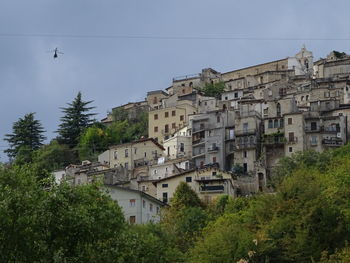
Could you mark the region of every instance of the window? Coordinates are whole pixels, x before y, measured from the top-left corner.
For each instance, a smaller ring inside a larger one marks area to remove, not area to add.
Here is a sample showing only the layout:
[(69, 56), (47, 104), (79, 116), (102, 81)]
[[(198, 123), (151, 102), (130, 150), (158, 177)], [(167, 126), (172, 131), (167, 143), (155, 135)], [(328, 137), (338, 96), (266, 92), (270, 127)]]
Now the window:
[(280, 128), (283, 128), (284, 126), (284, 120), (282, 119), (280, 119)]
[(186, 177), (186, 182), (192, 182), (192, 177)]
[(144, 209), (146, 206), (146, 201), (144, 199), (142, 203), (144, 204), (142, 205)]
[(155, 168), (154, 172), (155, 176), (157, 174), (157, 170)]
[(165, 133), (167, 133), (169, 132), (169, 125), (167, 123), (165, 126), (165, 131), (164, 129)]
[(158, 120), (158, 114), (154, 114), (154, 120)]
[(276, 112), (278, 117), (282, 116), (281, 115), (281, 107), (280, 103), (277, 103), (276, 108)]
[(175, 129), (176, 127), (176, 123), (172, 123), (172, 128)]
[(317, 136), (311, 136), (311, 145), (317, 145)]
[(144, 157), (147, 157), (147, 152), (144, 152)]
[(221, 122), (220, 121), (220, 116), (217, 116), (217, 123)]
[(238, 98), (238, 92), (235, 92), (234, 95), (235, 98)]
[(248, 171), (247, 167), (247, 163), (243, 163), (243, 172), (246, 174)]
[(166, 203), (168, 202), (168, 193), (167, 192), (163, 192), (162, 196), (163, 198), (163, 202)]
[(137, 148), (134, 148), (134, 154), (138, 153), (137, 152)]
[(165, 112), (165, 118), (169, 117), (169, 112)]
[(156, 104), (157, 102), (157, 97), (154, 97), (153, 100), (153, 104)]
[(309, 95), (306, 95), (306, 101), (310, 100), (309, 99)]
[(114, 159), (117, 160), (118, 159), (117, 156), (117, 151), (115, 151), (114, 154)]
[(246, 133), (248, 132), (248, 123), (243, 123), (243, 132)]
[(293, 118), (288, 118), (288, 125), (292, 125), (293, 124), (292, 119)]
[(329, 92), (325, 92), (324, 95), (324, 97), (328, 98), (330, 95), (330, 93)]
[(301, 101), (305, 100), (304, 99), (304, 96), (301, 96)]
[(278, 119), (275, 119), (274, 122), (274, 128), (278, 128), (279, 126), (279, 124)]
[(153, 204), (150, 204), (149, 208), (150, 206), (150, 212), (153, 212)]
[(160, 210), (160, 208), (161, 207), (157, 206), (156, 211), (157, 214), (159, 214)]
[(214, 156), (212, 159), (212, 163), (216, 163), (217, 161), (216, 157)]
[(180, 152), (184, 152), (184, 143), (180, 143)]
[(135, 224), (136, 222), (136, 216), (130, 216), (129, 219), (129, 223), (131, 224)]
[(311, 122), (311, 131), (313, 131), (317, 130), (317, 123), (315, 122)]
[(289, 142), (294, 142), (295, 140), (294, 136), (294, 132), (290, 132), (289, 135)]
[(125, 149), (125, 157), (128, 157), (128, 149)]
[(268, 122), (268, 128), (273, 128), (273, 121), (271, 118)]
[(246, 158), (247, 158), (247, 151), (243, 151), (243, 157)]
[(184, 115), (180, 115), (180, 121), (184, 121)]
[(154, 132), (158, 132), (158, 127), (156, 125), (154, 128)]
[(293, 148), (291, 147), (289, 147), (289, 152), (293, 152)]
[(172, 116), (176, 116), (176, 111), (174, 109), (172, 112)]
[(168, 186), (168, 184), (162, 184), (162, 188), (167, 188)]
[(266, 118), (268, 115), (268, 108), (267, 108), (263, 110), (263, 113)]
[(129, 167), (128, 166), (128, 162), (126, 162), (124, 168), (125, 166), (125, 168), (127, 171)]
[(129, 206), (131, 207), (135, 207), (136, 203), (136, 200), (134, 199), (130, 199), (129, 202)]

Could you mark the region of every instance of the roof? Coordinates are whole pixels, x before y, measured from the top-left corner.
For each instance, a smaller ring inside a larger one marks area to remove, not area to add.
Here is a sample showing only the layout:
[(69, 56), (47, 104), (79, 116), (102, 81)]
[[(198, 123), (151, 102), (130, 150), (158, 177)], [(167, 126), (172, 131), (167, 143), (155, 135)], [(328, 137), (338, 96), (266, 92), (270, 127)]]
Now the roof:
[(161, 90), (153, 90), (155, 91), (151, 91), (147, 92), (147, 96), (150, 95), (155, 94), (159, 94), (160, 93), (166, 96), (168, 96), (168, 95), (165, 91)]
[(151, 141), (162, 150), (164, 151), (166, 149), (154, 139), (152, 138), (143, 138), (145, 139), (140, 139), (132, 142), (116, 145), (110, 146), (109, 148), (124, 147), (128, 145), (131, 145), (144, 142), (149, 141)]
[(190, 169), (192, 170), (188, 170), (178, 174), (167, 177), (160, 179), (159, 180), (154, 183), (156, 183), (166, 180), (171, 179), (173, 178), (182, 176), (186, 174), (191, 173), (197, 170), (198, 169)]
[(276, 61), (267, 62), (260, 64), (255, 65), (242, 68), (235, 70), (229, 71), (221, 74), (224, 75), (230, 73), (241, 71), (247, 69), (256, 67), (265, 65), (273, 63), (280, 62), (287, 60), (289, 58), (283, 58), (285, 59), (274, 60)]
[(163, 206), (164, 206), (168, 205), (158, 199), (144, 192), (134, 189), (127, 188), (115, 185), (104, 185), (105, 187), (118, 189), (131, 192), (137, 193), (144, 197), (145, 197)]

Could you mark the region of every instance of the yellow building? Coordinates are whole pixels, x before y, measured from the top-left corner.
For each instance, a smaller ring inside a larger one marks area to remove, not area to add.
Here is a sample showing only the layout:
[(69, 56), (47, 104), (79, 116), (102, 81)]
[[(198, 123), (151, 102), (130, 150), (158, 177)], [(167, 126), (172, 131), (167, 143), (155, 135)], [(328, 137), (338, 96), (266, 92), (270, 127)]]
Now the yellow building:
[(180, 104), (176, 106), (158, 109), (152, 110), (149, 113), (149, 137), (153, 138), (161, 144), (177, 131), (182, 128), (188, 124), (188, 116), (191, 114), (195, 114), (198, 110), (189, 102), (185, 101)]

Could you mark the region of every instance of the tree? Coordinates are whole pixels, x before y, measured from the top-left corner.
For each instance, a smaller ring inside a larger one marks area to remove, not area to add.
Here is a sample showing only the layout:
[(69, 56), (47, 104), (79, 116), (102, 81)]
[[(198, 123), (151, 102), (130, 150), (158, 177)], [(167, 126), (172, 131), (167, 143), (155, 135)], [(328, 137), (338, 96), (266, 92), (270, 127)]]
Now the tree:
[(37, 178), (36, 169), (29, 165), (25, 165), (21, 167), (17, 166), (10, 168), (0, 169), (0, 241), (0, 262), (102, 262), (119, 262), (120, 255), (123, 248), (121, 240), (126, 233), (126, 226), (121, 209), (109, 196), (101, 191), (98, 185), (88, 185), (76, 187), (72, 187), (66, 184), (52, 185), (44, 189), (38, 182)]
[(77, 163), (78, 161), (75, 156), (73, 151), (66, 145), (60, 145), (55, 139), (47, 145), (42, 146), (41, 148), (34, 153), (33, 161), (38, 167), (38, 169), (45, 170), (49, 172), (66, 167), (68, 165), (73, 163)]
[(171, 207), (178, 210), (178, 209), (190, 207), (202, 207), (203, 205), (197, 194), (194, 191), (187, 183), (183, 182), (181, 182), (176, 188), (173, 197), (171, 201)]
[(222, 93), (223, 93), (225, 89), (225, 85), (223, 82), (220, 82), (216, 83), (207, 83), (201, 90), (204, 94), (206, 96), (218, 98), (220, 98)]
[(87, 106), (94, 101), (83, 101), (82, 98), (81, 92), (79, 92), (73, 102), (69, 103), (67, 108), (61, 108), (64, 115), (61, 119), (61, 123), (57, 132), (59, 133), (58, 142), (61, 144), (67, 144), (70, 148), (74, 148), (78, 144), (80, 136), (85, 129), (91, 125), (94, 121), (91, 117), (97, 114), (93, 113), (87, 113), (96, 107), (89, 107)]
[(32, 155), (33, 151), (39, 149), (45, 139), (43, 134), (44, 130), (39, 120), (34, 119), (34, 113), (30, 113), (19, 119), (19, 120), (13, 124), (12, 130), (12, 134), (5, 134), (5, 140), (10, 144), (10, 148), (5, 151), (10, 158), (16, 158), (20, 159), (22, 163), (30, 162), (32, 159)]

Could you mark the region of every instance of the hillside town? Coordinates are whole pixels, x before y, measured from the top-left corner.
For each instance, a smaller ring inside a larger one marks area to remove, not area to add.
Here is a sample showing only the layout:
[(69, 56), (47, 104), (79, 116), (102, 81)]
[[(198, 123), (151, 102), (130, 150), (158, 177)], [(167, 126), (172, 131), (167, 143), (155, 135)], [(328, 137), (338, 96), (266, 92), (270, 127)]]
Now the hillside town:
[[(73, 185), (80, 185), (100, 180), (123, 209), (126, 219), (131, 223), (143, 223), (160, 220), (159, 211), (170, 202), (177, 186), (182, 182), (186, 182), (204, 202), (208, 203), (220, 195), (225, 194), (233, 197), (253, 195), (260, 192), (271, 192), (270, 183), (274, 168), (282, 157), (287, 157), (301, 151), (313, 150), (319, 152), (346, 145), (350, 132), (350, 55), (333, 50), (324, 58), (315, 61), (312, 53), (304, 45), (298, 53), (289, 57), (223, 73), (211, 68), (206, 68), (197, 74), (173, 78), (171, 86), (161, 90), (149, 90), (144, 101), (131, 102), (112, 109), (125, 112), (130, 119), (144, 112), (148, 112), (148, 137), (143, 137), (131, 142), (111, 146), (99, 155), (97, 160), (87, 160), (78, 165), (73, 164), (54, 172), (56, 183), (66, 181)], [(224, 89), (213, 97), (204, 92), (206, 87), (220, 87)], [(108, 127), (113, 121), (113, 114), (109, 113), (101, 122)]]

